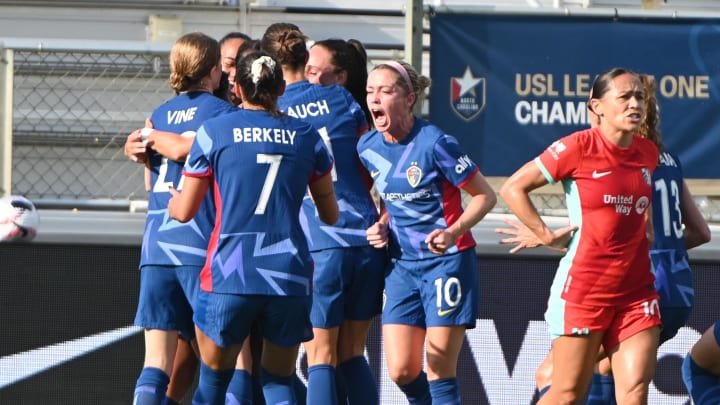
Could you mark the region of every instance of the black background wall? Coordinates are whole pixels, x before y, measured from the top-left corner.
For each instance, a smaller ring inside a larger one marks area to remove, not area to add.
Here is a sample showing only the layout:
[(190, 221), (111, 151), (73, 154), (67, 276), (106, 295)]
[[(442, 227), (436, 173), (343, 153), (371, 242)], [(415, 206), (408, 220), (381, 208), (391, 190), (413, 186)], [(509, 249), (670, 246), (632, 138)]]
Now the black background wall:
[[(47, 244), (0, 245), (0, 404), (130, 404), (136, 378), (142, 366), (143, 340), (139, 330), (131, 329), (137, 301), (139, 274), (137, 269), (139, 247)], [(507, 373), (523, 383), (518, 388), (529, 390), (536, 360), (544, 355), (547, 345), (545, 334), (532, 333), (531, 325), (542, 322), (551, 279), (557, 264), (556, 257), (500, 256), (480, 257), (481, 275), (481, 301), (479, 327), (470, 331), (461, 357), (459, 375), (465, 404), (518, 404), (517, 394), (506, 393)], [(718, 318), (720, 279), (720, 264), (711, 262), (693, 263), (696, 271), (696, 308), (687, 329), (702, 332)], [(676, 396), (681, 404), (684, 393), (679, 374), (680, 356), (673, 355), (661, 357), (654, 385), (662, 393)], [(368, 346), (368, 356), (379, 377), (384, 403), (403, 403), (402, 398), (383, 373), (379, 327), (376, 322)], [(686, 335), (681, 347), (689, 347), (694, 341)], [(497, 338), (500, 347), (488, 342), (488, 337)], [(523, 404), (532, 402), (531, 392), (524, 397)], [(487, 325), (495, 325), (495, 334), (488, 330)], [(501, 353), (500, 361), (491, 353)], [(532, 354), (532, 361), (527, 361), (528, 353)], [(487, 343), (486, 349), (477, 349)]]

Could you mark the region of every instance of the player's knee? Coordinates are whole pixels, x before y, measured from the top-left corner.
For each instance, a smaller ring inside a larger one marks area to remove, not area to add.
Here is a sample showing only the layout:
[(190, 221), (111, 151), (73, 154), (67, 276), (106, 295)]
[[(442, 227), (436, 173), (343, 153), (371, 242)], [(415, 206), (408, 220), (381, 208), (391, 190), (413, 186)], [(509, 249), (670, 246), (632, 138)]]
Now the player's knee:
[(388, 372), (390, 379), (396, 384), (401, 386), (409, 384), (415, 380), (420, 372), (421, 371), (411, 367), (389, 367)]
[(621, 383), (616, 379), (616, 398), (619, 403), (645, 403), (647, 399), (649, 385), (650, 381), (625, 381)]

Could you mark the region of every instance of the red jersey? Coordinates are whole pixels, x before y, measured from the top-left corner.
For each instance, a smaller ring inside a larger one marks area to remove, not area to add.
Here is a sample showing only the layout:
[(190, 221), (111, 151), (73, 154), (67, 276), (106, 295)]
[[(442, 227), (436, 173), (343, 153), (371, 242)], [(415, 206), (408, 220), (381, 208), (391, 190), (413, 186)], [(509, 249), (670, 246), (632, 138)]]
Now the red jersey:
[(620, 147), (610, 142), (596, 128), (576, 132), (553, 143), (534, 161), (550, 183), (563, 182), (571, 223), (580, 226), (572, 240), (566, 255), (561, 261), (552, 288), (552, 293), (567, 301), (592, 305), (622, 304), (645, 294), (653, 288), (654, 276), (651, 271), (648, 241), (646, 237), (646, 212), (651, 204), (651, 175), (658, 161), (658, 149), (652, 141), (634, 136), (632, 145), (626, 148)]

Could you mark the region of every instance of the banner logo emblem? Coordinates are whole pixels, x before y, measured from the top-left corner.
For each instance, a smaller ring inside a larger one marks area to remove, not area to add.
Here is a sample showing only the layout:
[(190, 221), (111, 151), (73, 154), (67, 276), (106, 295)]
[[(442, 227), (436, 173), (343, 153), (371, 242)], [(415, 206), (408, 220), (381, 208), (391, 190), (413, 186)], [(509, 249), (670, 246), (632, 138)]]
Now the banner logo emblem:
[(474, 77), (470, 67), (467, 65), (465, 71), (462, 77), (451, 77), (450, 82), (451, 94), (450, 101), (452, 109), (460, 118), (467, 122), (476, 118), (485, 107), (486, 81), (484, 77)]

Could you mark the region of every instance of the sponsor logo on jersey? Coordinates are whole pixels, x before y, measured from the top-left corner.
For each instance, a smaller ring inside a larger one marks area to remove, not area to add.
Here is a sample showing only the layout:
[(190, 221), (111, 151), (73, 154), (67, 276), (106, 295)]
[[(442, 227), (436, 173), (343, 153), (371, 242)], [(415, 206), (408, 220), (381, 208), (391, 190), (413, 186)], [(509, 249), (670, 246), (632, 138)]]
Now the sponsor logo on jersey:
[(475, 77), (471, 71), (470, 66), (466, 66), (464, 73), (462, 77), (450, 77), (450, 103), (452, 109), (458, 117), (467, 122), (471, 121), (479, 116), (485, 106), (486, 88), (486, 79), (483, 77)]
[[(637, 205), (635, 203), (634, 196), (618, 195), (608, 195), (606, 193), (603, 197), (603, 204), (614, 205), (616, 213), (627, 215), (631, 214), (633, 205)], [(647, 201), (645, 203), (647, 206)], [(646, 199), (646, 197), (641, 197), (644, 198)]]
[(429, 189), (425, 188), (412, 193), (382, 192), (380, 194), (383, 199), (389, 202), (396, 201), (410, 201), (428, 199), (433, 195)]
[(458, 159), (458, 163), (455, 167), (455, 171), (457, 174), (461, 174), (469, 167), (473, 166), (474, 164), (471, 159), (467, 155), (463, 155)]
[(409, 184), (414, 188), (418, 186), (422, 178), (422, 169), (414, 162), (406, 171), (406, 176)]
[(555, 160), (559, 160), (559, 154), (566, 150), (566, 145), (560, 141), (555, 141), (547, 149), (551, 155)]

